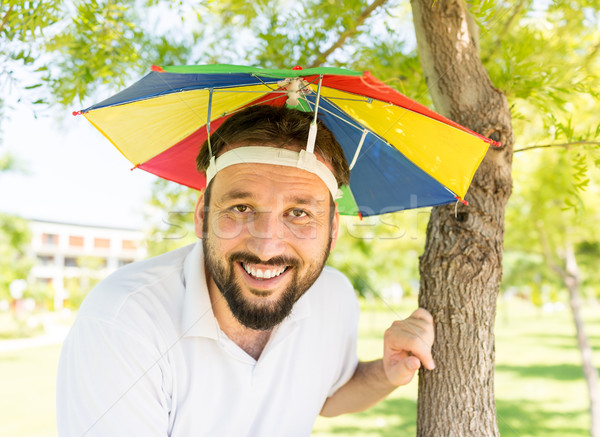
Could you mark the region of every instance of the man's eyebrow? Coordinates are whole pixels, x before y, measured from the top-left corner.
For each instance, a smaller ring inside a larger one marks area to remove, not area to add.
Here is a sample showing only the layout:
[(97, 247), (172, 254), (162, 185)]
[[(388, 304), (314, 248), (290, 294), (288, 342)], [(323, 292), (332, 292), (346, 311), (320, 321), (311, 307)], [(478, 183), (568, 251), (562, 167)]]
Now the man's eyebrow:
[(326, 201), (326, 199), (318, 199), (314, 197), (310, 197), (308, 196), (306, 197), (302, 196), (294, 195), (285, 200), (289, 202), (294, 203), (300, 205), (319, 205)]
[(222, 196), (221, 197), (221, 201), (224, 202), (233, 200), (237, 200), (246, 199), (254, 197), (254, 196), (251, 192), (242, 190), (234, 190), (226, 193)]

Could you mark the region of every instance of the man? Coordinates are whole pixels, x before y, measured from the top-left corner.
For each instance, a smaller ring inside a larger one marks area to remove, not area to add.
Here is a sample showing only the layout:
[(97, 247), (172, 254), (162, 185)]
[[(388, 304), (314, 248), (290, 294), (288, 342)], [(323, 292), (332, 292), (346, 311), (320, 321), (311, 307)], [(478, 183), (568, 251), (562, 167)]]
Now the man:
[(387, 396), (397, 386), (408, 383), (421, 365), (432, 370), (433, 323), (430, 313), (420, 308), (405, 321), (395, 323), (385, 332), (383, 359), (359, 363), (356, 357), (358, 306), (352, 286), (342, 274), (323, 265), (338, 236), (339, 217), (334, 198), (340, 185), (348, 182), (349, 170), (341, 148), (329, 130), (319, 122), (314, 155), (305, 149), (312, 115), (289, 109), (258, 105), (232, 115), (203, 146), (197, 160), (199, 170), (207, 172), (207, 186), (195, 209), (195, 231), (202, 242), (123, 268), (102, 282), (87, 298), (64, 345), (59, 366), (57, 401), (59, 436), (308, 436), (317, 415), (332, 416), (366, 409)]

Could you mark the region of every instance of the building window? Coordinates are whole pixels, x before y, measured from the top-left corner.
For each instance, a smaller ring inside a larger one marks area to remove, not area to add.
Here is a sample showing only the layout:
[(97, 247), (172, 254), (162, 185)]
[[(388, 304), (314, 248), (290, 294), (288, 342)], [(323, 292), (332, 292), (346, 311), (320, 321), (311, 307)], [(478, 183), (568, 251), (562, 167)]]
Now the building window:
[(58, 236), (57, 234), (43, 233), (42, 236), (42, 244), (47, 245), (57, 245), (58, 243)]
[(69, 236), (69, 246), (72, 247), (83, 247), (84, 245), (84, 237), (80, 236)]
[(54, 256), (46, 255), (38, 255), (37, 260), (38, 258), (38, 263), (39, 265), (46, 266), (54, 264)]
[(131, 259), (119, 259), (118, 262), (118, 267), (122, 267), (135, 261)]
[(94, 247), (100, 249), (106, 249), (110, 248), (110, 239), (106, 238), (94, 238)]
[(65, 267), (76, 267), (78, 266), (77, 259), (78, 258), (72, 257), (65, 257), (64, 259), (64, 263)]
[(130, 240), (123, 240), (122, 243), (122, 249), (127, 250), (135, 250), (137, 249), (137, 245), (136, 241)]
[(51, 278), (39, 277), (41, 278), (37, 278), (36, 281), (38, 283), (46, 286), (54, 284), (53, 283), (53, 279)]

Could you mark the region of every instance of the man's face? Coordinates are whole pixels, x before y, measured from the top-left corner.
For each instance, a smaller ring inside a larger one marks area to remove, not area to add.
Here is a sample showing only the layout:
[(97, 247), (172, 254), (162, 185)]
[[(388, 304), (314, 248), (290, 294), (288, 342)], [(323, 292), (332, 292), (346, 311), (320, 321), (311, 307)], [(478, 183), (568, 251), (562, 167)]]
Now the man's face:
[(294, 304), (319, 276), (337, 235), (338, 221), (337, 210), (331, 220), (330, 194), (325, 184), (316, 175), (300, 169), (268, 164), (238, 164), (221, 170), (212, 181), (209, 204), (205, 206), (203, 197), (198, 203), (195, 216), (197, 235), (203, 239), (206, 272), (225, 298), (233, 314), (243, 325), (252, 329), (267, 330), (279, 324), (291, 311)]

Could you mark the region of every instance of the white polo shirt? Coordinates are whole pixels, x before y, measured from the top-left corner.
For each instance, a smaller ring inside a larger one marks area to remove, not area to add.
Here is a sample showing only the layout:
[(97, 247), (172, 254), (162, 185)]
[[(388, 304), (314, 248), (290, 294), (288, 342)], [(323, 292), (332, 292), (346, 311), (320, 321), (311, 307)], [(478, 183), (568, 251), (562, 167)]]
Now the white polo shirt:
[(99, 284), (87, 297), (64, 344), (59, 365), (57, 389), (57, 416), (59, 436), (144, 436), (198, 437), (203, 436), (308, 436), (325, 400), (351, 377), (357, 364), (356, 346), (358, 315), (357, 299), (349, 281), (336, 270), (326, 267), (318, 280), (295, 305), (291, 314), (275, 330), (257, 362), (221, 332), (212, 311), (205, 279), (202, 246), (198, 243), (161, 256), (124, 267)]

